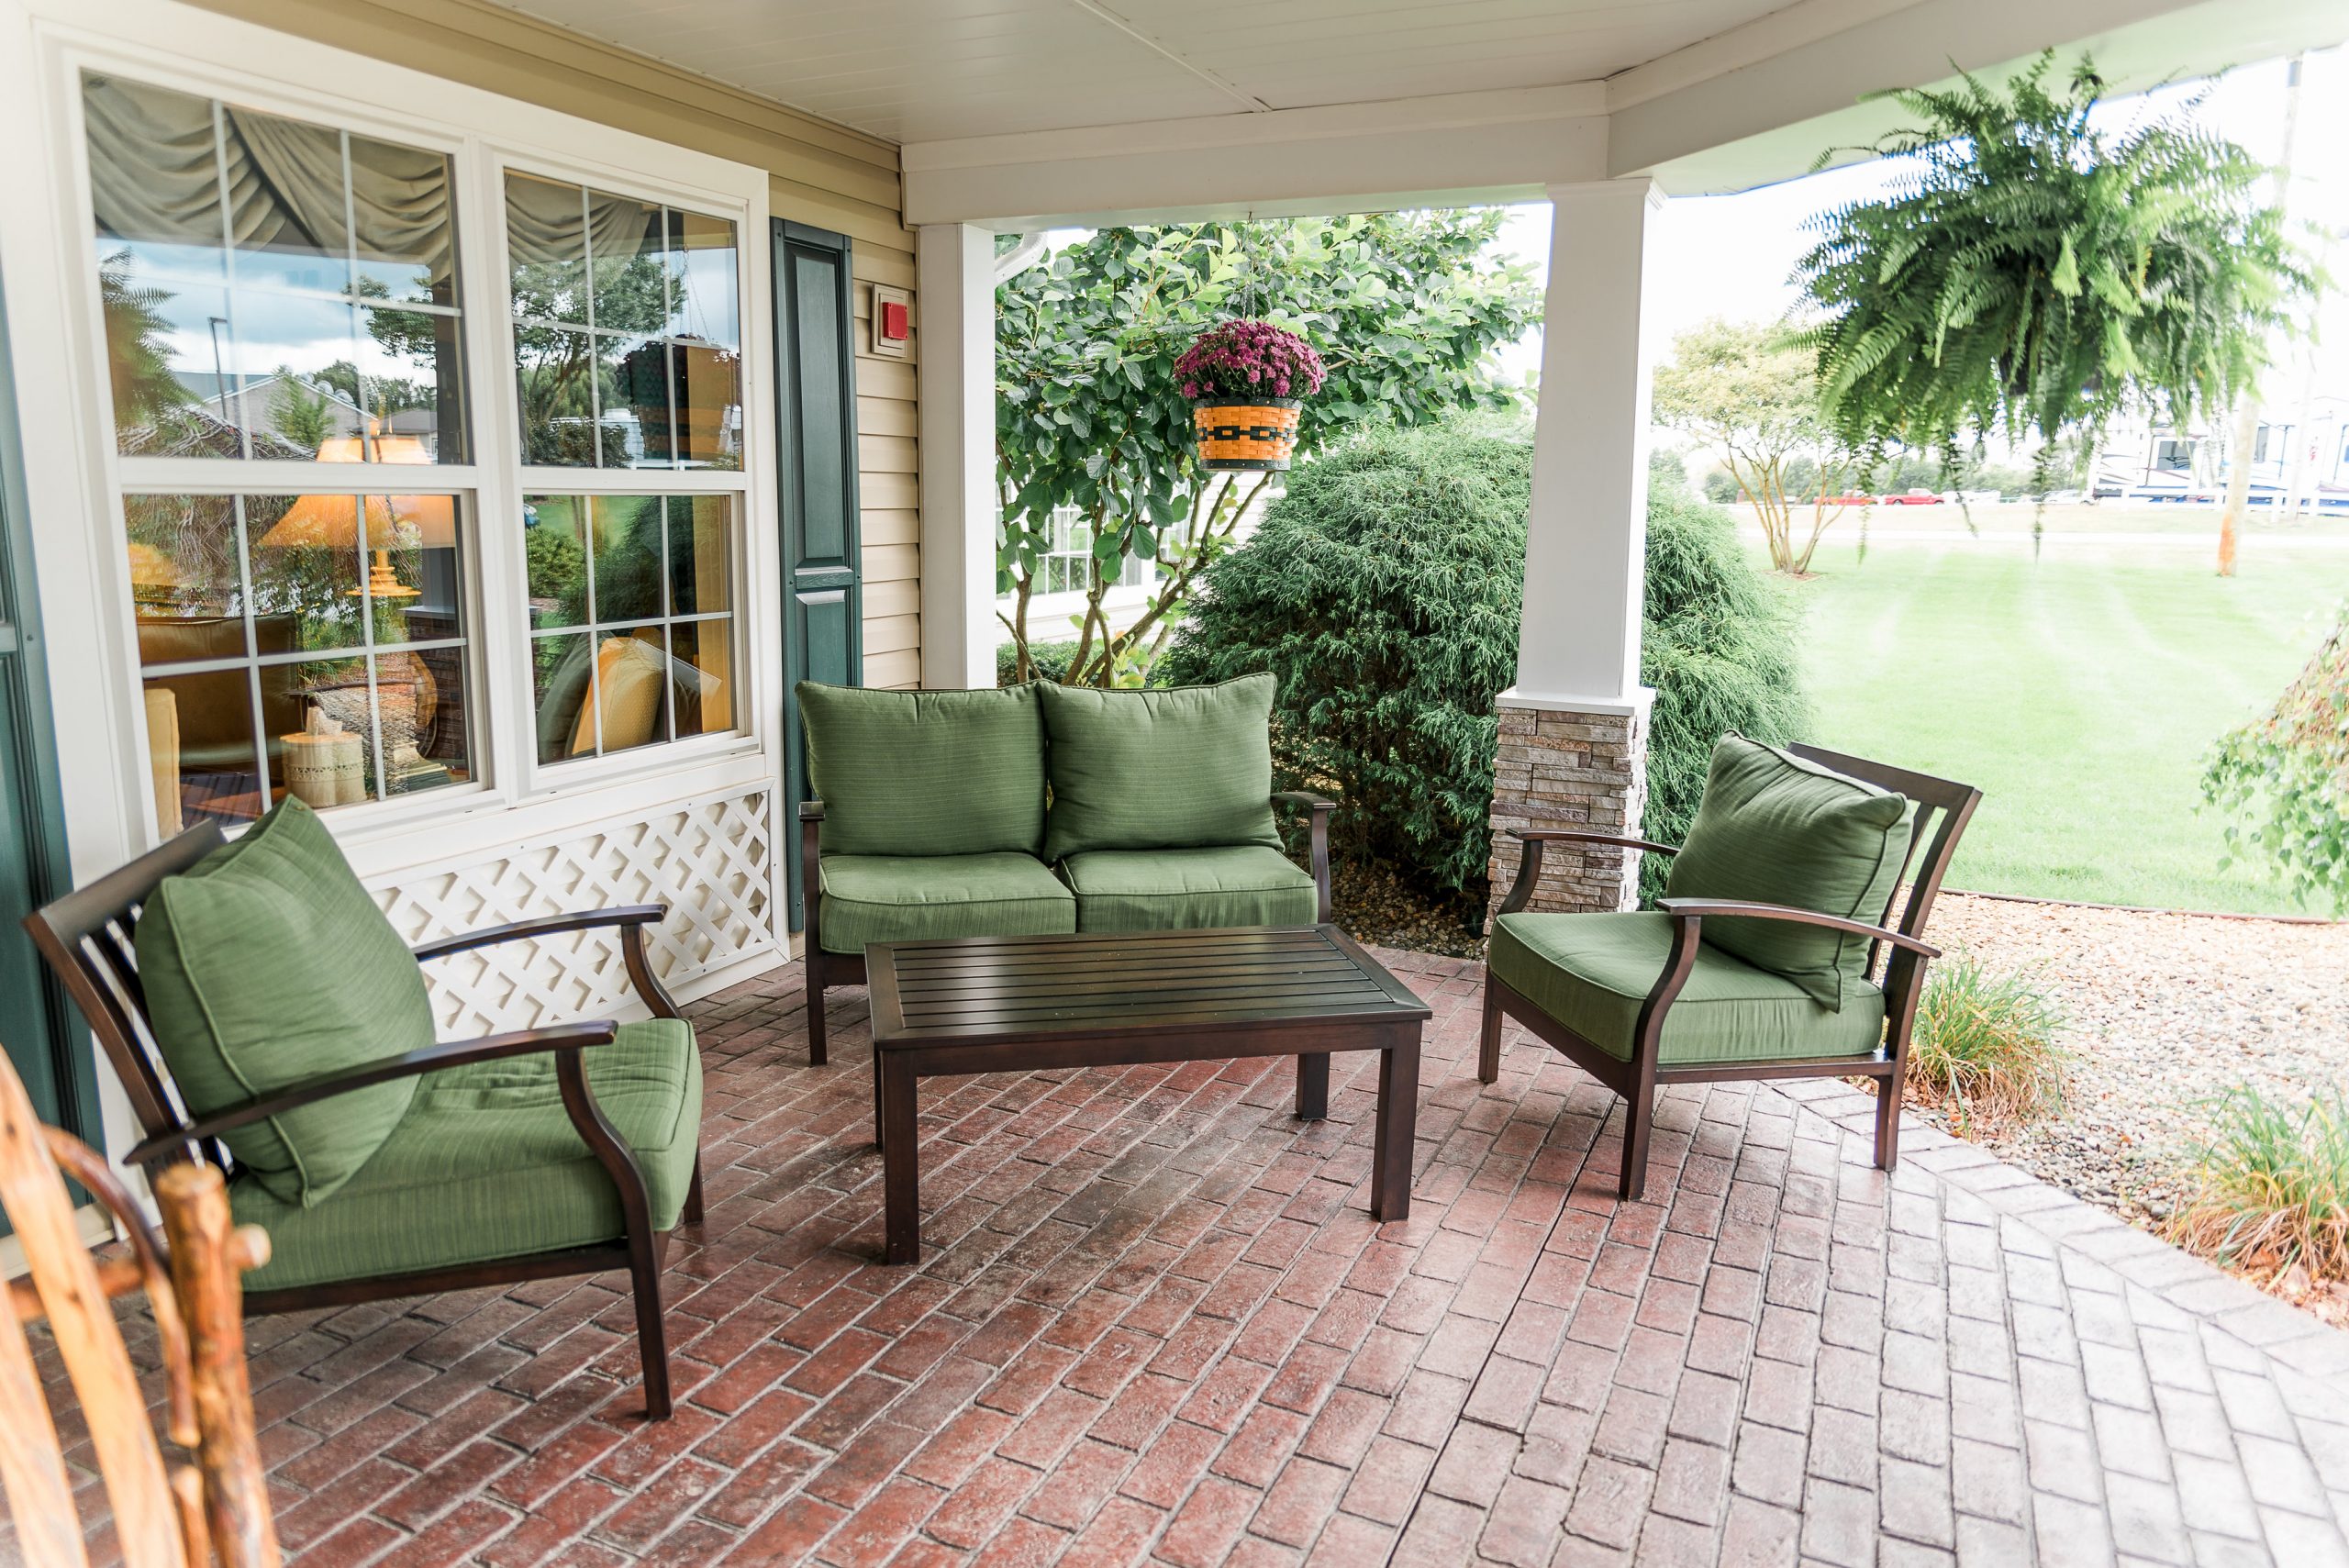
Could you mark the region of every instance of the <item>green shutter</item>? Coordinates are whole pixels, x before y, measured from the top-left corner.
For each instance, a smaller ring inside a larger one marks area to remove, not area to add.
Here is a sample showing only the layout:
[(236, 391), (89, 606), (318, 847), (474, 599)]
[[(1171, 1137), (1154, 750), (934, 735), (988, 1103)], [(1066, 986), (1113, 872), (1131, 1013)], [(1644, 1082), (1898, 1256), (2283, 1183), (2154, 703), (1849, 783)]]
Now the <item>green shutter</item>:
[(850, 241), (845, 237), (777, 218), (773, 225), (781, 507), (785, 609), (785, 690), (787, 801), (779, 817), (788, 877), (791, 929), (804, 929), (796, 816), (807, 789), (800, 717), (793, 688), (802, 679), (834, 684), (862, 684), (862, 609)]
[(95, 1064), (87, 1035), (19, 924), (25, 915), (70, 889), (61, 803), (28, 525), (4, 298), (0, 300), (0, 1040), (41, 1119), (95, 1143), (103, 1142)]

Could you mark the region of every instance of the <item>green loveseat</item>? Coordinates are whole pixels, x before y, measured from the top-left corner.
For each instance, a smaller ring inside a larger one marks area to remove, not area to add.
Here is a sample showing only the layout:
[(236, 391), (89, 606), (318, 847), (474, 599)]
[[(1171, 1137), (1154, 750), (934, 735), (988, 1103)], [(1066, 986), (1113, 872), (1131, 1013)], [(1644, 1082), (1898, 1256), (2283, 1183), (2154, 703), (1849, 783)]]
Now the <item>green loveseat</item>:
[[(918, 940), (1314, 924), (1330, 917), (1327, 798), (1273, 791), (1268, 725), (1274, 677), (1259, 674), (1208, 687), (1109, 692), (1043, 683), (996, 690), (899, 692), (802, 684), (797, 687), (813, 798), (801, 808), (810, 1062), (826, 1062), (824, 993), (829, 986), (863, 984), (867, 944)], [(1284, 853), (1273, 810), (1277, 802), (1309, 812), (1312, 872), (1301, 870)]]

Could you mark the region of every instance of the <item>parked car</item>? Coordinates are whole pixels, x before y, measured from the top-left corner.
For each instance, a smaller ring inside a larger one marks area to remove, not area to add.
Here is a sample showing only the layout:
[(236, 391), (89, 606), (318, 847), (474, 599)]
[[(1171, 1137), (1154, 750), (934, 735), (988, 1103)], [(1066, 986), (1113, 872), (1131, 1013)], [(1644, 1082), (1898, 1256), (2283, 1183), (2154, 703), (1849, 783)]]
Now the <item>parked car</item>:
[(1855, 506), (1870, 506), (1876, 504), (1876, 496), (1867, 494), (1848, 493), (1841, 495), (1821, 496), (1819, 502), (1820, 506), (1840, 507)]
[(2057, 506), (2080, 504), (2085, 498), (2082, 491), (2076, 488), (2067, 488), (2049, 492), (2044, 498), (2043, 505)]
[(1898, 495), (1887, 494), (1881, 498), (1884, 506), (1933, 506), (1943, 504), (1943, 497), (1936, 493), (1920, 489), (1914, 489)]

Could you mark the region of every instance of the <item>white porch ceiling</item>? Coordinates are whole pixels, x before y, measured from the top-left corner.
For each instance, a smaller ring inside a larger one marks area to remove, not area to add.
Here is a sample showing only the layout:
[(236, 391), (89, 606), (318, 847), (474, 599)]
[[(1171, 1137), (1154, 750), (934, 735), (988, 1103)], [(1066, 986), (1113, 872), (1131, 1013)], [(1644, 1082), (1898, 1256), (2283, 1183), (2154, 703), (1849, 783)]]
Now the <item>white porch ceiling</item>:
[[(918, 142), (1500, 91), (1603, 80), (1785, 10), (1820, 11), (1820, 0), (500, 0), (523, 12), (896, 142)], [(1832, 0), (1839, 24), (1902, 9), (1914, 0)]]

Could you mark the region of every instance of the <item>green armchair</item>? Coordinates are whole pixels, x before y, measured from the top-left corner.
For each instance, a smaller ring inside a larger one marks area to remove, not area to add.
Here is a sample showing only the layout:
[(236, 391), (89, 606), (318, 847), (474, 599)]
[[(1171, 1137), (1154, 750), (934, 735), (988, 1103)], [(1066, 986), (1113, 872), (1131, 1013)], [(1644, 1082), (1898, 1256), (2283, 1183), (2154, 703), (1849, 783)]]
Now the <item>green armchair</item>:
[[(1876, 1163), (1889, 1171), (1897, 1161), (1899, 1109), (1909, 1037), (1928, 962), (1940, 954), (1921, 935), (1957, 841), (1981, 797), (1972, 787), (1810, 747), (1768, 748), (1731, 734), (1716, 746), (1702, 805), (1679, 849), (1625, 835), (1572, 829), (1515, 829), (1523, 846), (1517, 875), (1496, 917), (1489, 950), (1477, 1075), (1489, 1084), (1499, 1073), (1502, 1019), (1511, 1018), (1627, 1101), (1619, 1193), (1627, 1201), (1642, 1195), (1659, 1084), (1814, 1076), (1864, 1076), (1877, 1080)], [(1528, 910), (1548, 843), (1598, 844), (1676, 857), (1664, 895), (1652, 913), (1548, 914)], [(1906, 877), (1908, 894), (1896, 924), (1890, 912)]]
[[(306, 806), (289, 797), (231, 843), (209, 822), (28, 916), (24, 924), (104, 1045), (145, 1135), (126, 1160), (151, 1170), (193, 1159), (225, 1169), (232, 1218), (269, 1232), (272, 1257), (245, 1279), (248, 1312), (290, 1311), (619, 1269), (632, 1278), (647, 1414), (659, 1420), (672, 1413), (659, 1277), (673, 1229), (702, 1218), (698, 1140), (702, 1075), (693, 1033), (649, 967), (643, 932), (665, 914), (657, 904), (556, 915), (406, 946)], [(641, 1022), (589, 1021), (440, 1043), (420, 967), (479, 947), (614, 928), (632, 984), (652, 1017)]]

